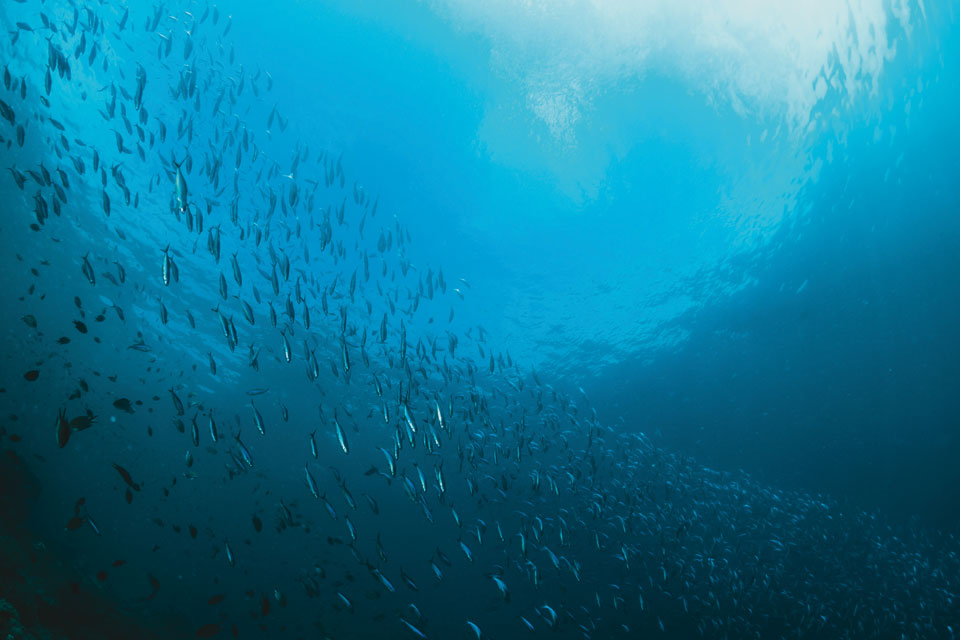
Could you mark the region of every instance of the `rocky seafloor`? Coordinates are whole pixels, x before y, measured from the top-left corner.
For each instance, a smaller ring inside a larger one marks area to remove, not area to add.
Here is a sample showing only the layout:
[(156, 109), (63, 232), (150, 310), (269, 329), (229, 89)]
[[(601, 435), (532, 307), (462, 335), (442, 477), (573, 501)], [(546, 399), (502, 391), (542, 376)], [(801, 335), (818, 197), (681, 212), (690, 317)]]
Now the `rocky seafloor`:
[(92, 580), (73, 567), (69, 558), (48, 548), (31, 527), (31, 509), (43, 489), (41, 482), (30, 472), (27, 464), (13, 449), (0, 452), (0, 640), (107, 640), (137, 638), (146, 640), (165, 637), (155, 623), (133, 612), (121, 610), (116, 602), (105, 596)]

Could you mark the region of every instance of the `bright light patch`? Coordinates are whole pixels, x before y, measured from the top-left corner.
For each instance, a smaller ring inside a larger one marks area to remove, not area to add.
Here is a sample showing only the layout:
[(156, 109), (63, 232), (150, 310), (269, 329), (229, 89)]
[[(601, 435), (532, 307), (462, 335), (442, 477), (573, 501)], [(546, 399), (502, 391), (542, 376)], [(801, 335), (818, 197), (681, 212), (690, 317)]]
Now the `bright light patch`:
[(816, 105), (826, 94), (828, 86), (849, 101), (876, 90), (878, 76), (896, 51), (888, 36), (890, 19), (908, 30), (911, 16), (910, 3), (893, 2), (887, 11), (882, 0), (812, 0), (800, 3), (783, 0), (729, 0), (717, 3), (619, 0), (484, 0), (434, 0), (433, 7), (460, 28), (478, 32), (490, 39), (494, 72), (519, 84), (529, 109), (559, 141), (572, 141), (579, 122), (590, 109), (592, 96), (616, 89), (619, 82), (643, 77), (651, 68), (680, 79), (712, 104), (727, 104), (744, 117), (780, 118), (789, 132), (802, 134), (807, 128)]

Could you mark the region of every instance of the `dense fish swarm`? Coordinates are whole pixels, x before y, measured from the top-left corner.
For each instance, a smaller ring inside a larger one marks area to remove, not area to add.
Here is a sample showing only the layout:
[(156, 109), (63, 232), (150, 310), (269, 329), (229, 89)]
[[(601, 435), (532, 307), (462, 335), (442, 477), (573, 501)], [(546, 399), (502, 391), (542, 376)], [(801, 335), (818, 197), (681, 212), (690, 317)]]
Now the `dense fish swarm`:
[(133, 3), (9, 0), (4, 5), (3, 83), (0, 92), (6, 289), (3, 441), (36, 467), (46, 489), (37, 496), (37, 530), (71, 557), (88, 582), (130, 608), (165, 617), (193, 637), (597, 638), (624, 637), (787, 638), (953, 638), (958, 621), (956, 539), (887, 526), (881, 519), (818, 497), (765, 488), (744, 475), (715, 472), (657, 448), (633, 425), (601, 425), (585, 396), (556, 389), (491, 343), (483, 327), (460, 320), (469, 302), (469, 284), (419, 260), (408, 229), (347, 173), (339, 155), (302, 139), (274, 101), (271, 75), (240, 60), (230, 40), (231, 18), (206, 2)]

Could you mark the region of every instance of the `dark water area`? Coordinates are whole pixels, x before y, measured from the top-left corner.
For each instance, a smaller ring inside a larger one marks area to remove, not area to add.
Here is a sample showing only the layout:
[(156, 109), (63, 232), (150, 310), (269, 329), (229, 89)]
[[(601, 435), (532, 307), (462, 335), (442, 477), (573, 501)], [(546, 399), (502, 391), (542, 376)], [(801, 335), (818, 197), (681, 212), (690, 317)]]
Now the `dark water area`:
[[(960, 343), (954, 338), (960, 318), (960, 298), (956, 297), (960, 239), (958, 160), (949, 150), (960, 142), (960, 131), (951, 116), (955, 74), (926, 95), (923, 118), (900, 145), (879, 149), (870, 130), (852, 131), (847, 146), (850, 159), (824, 170), (816, 184), (808, 185), (801, 201), (807, 215), (801, 227), (782, 230), (773, 257), (745, 256), (727, 268), (756, 274), (756, 283), (721, 303), (684, 314), (672, 326), (690, 332), (690, 338), (674, 349), (649, 353), (655, 363), (627, 362), (612, 366), (587, 388), (609, 421), (622, 417), (660, 426), (657, 434), (676, 449), (693, 452), (708, 465), (750, 467), (779, 485), (823, 491), (907, 520), (956, 532), (959, 519), (956, 415), (960, 415)], [(898, 167), (895, 180), (890, 177), (891, 167)]]
[(958, 423), (960, 376), (960, 203), (957, 104), (960, 68), (953, 5), (910, 3), (642, 3), (428, 1), (405, 6), (371, 2), (129, 2), (10, 0), (0, 5), (0, 233), (3, 237), (0, 384), (0, 632), (4, 638), (955, 638), (960, 620)]

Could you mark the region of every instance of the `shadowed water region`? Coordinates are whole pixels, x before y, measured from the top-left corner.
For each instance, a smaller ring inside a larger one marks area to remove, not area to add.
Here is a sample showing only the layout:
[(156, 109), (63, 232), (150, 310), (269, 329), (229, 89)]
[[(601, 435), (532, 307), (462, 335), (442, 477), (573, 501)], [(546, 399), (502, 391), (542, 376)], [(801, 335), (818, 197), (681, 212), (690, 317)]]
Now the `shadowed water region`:
[(332, 2), (9, 0), (0, 5), (0, 180), (3, 288), (0, 423), (0, 630), (5, 638), (866, 638), (954, 639), (960, 622), (958, 420), (960, 291), (960, 130), (955, 117), (960, 71), (953, 4), (913, 2), (720, 3), (426, 0), (418, 3)]

